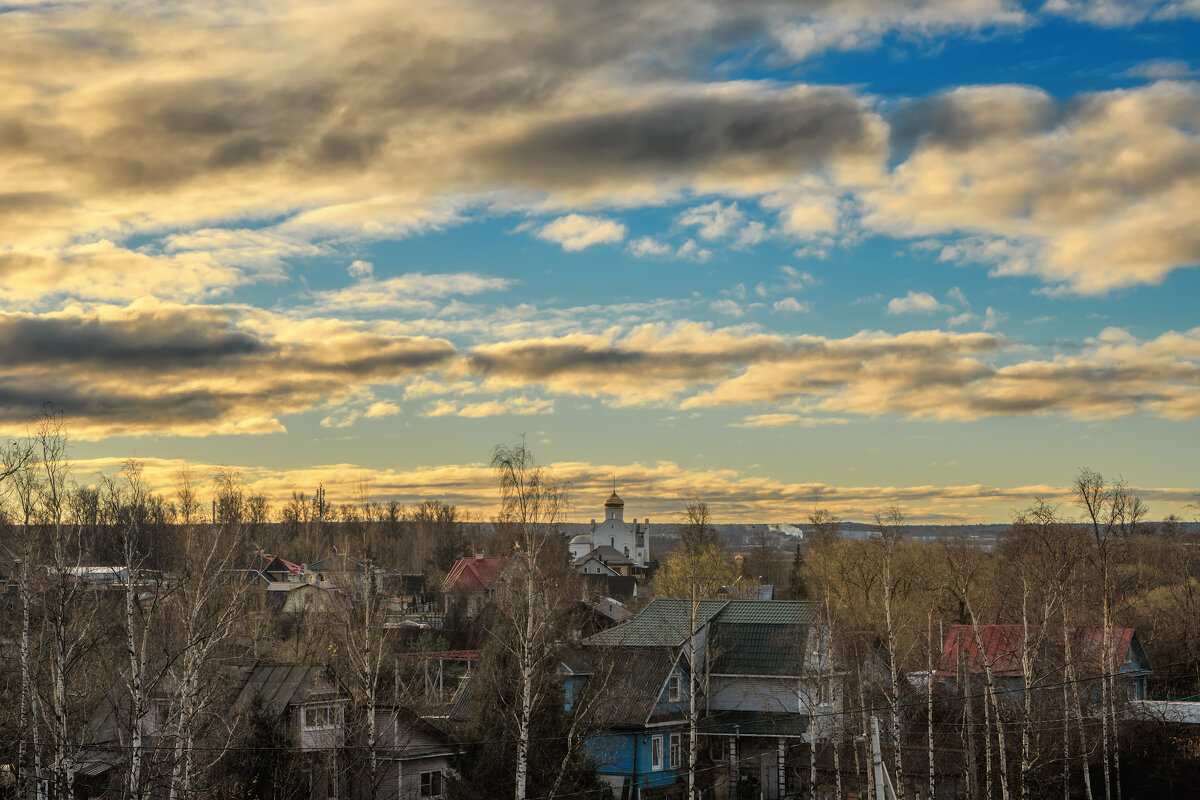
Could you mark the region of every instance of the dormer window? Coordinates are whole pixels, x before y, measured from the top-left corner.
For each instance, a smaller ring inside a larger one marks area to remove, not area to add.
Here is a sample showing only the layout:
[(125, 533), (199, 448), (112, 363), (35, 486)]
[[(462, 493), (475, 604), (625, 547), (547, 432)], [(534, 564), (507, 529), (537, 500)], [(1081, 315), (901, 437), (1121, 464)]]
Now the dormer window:
[(338, 705), (328, 705), (301, 706), (301, 727), (306, 730), (329, 730), (337, 728), (340, 720), (340, 710)]

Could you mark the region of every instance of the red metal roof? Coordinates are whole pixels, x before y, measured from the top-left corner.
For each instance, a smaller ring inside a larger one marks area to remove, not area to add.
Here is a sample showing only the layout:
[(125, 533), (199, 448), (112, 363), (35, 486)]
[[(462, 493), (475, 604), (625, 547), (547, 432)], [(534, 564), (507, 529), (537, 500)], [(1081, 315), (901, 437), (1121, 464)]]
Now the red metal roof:
[[(938, 669), (938, 674), (955, 675), (959, 668), (959, 654), (961, 650), (963, 668), (972, 673), (985, 673), (985, 657), (994, 675), (1018, 675), (1022, 673), (1021, 656), (1025, 630), (1023, 625), (985, 625), (978, 628), (978, 642), (970, 625), (952, 625), (947, 632)], [(1069, 627), (1067, 631), (1073, 660), (1089, 663), (1098, 669), (1102, 663), (1103, 643), (1103, 628)], [(1110, 661), (1115, 670), (1125, 661), (1135, 633), (1133, 628), (1112, 628)], [(1045, 636), (1044, 644), (1057, 648), (1063, 647), (1063, 628), (1053, 626)], [(1036, 638), (1039, 626), (1029, 625), (1030, 639)]]
[(446, 577), (442, 591), (447, 592), (455, 590), (481, 592), (486, 591), (498, 578), (508, 560), (504, 558), (488, 558), (466, 557), (458, 560)]
[(303, 573), (304, 569), (299, 565), (268, 553), (263, 552), (259, 555), (266, 563), (267, 567), (276, 559), (287, 568), (290, 573), (297, 574)]

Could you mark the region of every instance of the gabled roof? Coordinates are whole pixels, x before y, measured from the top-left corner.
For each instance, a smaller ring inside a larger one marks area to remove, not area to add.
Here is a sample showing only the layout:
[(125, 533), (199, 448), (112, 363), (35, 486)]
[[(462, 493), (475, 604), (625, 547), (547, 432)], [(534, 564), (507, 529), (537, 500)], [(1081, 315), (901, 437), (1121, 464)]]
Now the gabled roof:
[[(584, 642), (588, 645), (636, 647), (681, 646), (688, 638), (692, 601), (684, 599), (655, 599), (629, 622), (592, 636)], [(695, 629), (699, 630), (711, 621), (718, 626), (741, 626), (756, 625), (785, 627), (793, 637), (797, 631), (821, 620), (820, 606), (816, 603), (800, 601), (712, 600), (700, 600)]]
[(324, 668), (313, 665), (260, 663), (251, 668), (235, 706), (239, 708), (247, 708), (256, 698), (268, 716), (277, 717), (283, 714), (289, 706), (299, 705), (310, 701), (344, 699), (345, 695), (335, 683), (326, 677)]
[(563, 658), (564, 665), (574, 674), (587, 676), (587, 680), (578, 706), (585, 709), (591, 723), (606, 727), (642, 727), (652, 720), (652, 715), (677, 660), (677, 654), (669, 648), (590, 648), (568, 651)]
[[(952, 625), (947, 632), (937, 673), (951, 677), (958, 672), (960, 652), (964, 669), (972, 673), (983, 673), (989, 664), (994, 675), (1022, 675), (1021, 663), (1025, 629), (1021, 624), (980, 626), (978, 643), (971, 625)], [(1089, 665), (1099, 671), (1103, 663), (1104, 629), (1097, 627), (1069, 627), (1067, 631), (1073, 661)], [(1110, 665), (1117, 670), (1128, 657), (1134, 659), (1134, 672), (1151, 672), (1151, 668), (1133, 628), (1111, 628)], [(1045, 633), (1044, 646), (1062, 650), (1064, 645), (1063, 628), (1052, 626)], [(1039, 626), (1029, 625), (1030, 639), (1037, 637)]]
[(258, 554), (264, 565), (261, 570), (263, 572), (279, 572), (286, 571), (293, 574), (301, 574), (305, 571), (302, 566), (286, 560), (278, 556), (274, 556), (268, 553), (262, 552)]
[(805, 650), (808, 639), (808, 626), (796, 624), (748, 623), (731, 624), (720, 621), (714, 624), (710, 652), (713, 658), (711, 673), (719, 675), (751, 675), (800, 676), (805, 662)]
[(634, 561), (610, 545), (603, 545), (596, 547), (586, 554), (576, 559), (574, 563), (577, 567), (585, 561), (591, 559), (595, 559), (606, 565), (632, 565)]
[(717, 621), (723, 624), (811, 625), (819, 622), (822, 618), (820, 603), (805, 601), (741, 600), (730, 600), (720, 613)]
[(444, 592), (457, 590), (461, 591), (484, 592), (494, 584), (508, 562), (505, 558), (490, 558), (466, 557), (458, 560), (446, 576), (443, 587)]
[[(637, 647), (662, 647), (675, 648), (683, 644), (690, 636), (691, 600), (655, 599), (628, 622), (594, 635), (585, 640), (586, 645), (610, 647), (615, 646), (630, 648)], [(700, 600), (697, 611), (696, 630), (700, 630), (711, 619), (733, 601), (726, 600)]]

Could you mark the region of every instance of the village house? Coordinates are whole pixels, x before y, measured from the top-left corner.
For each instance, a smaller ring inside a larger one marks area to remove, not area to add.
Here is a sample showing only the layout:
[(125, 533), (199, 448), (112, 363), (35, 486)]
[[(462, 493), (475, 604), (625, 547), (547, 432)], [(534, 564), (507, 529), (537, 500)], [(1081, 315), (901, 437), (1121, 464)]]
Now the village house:
[[(674, 784), (686, 770), (690, 671), (695, 663), (697, 691), (695, 712), (703, 764), (703, 784), (720, 794), (751, 791), (756, 797), (777, 798), (797, 789), (799, 772), (813, 738), (825, 734), (811, 722), (831, 706), (827, 686), (829, 634), (817, 604), (797, 601), (699, 600), (694, 615), (691, 600), (656, 599), (628, 622), (585, 639), (581, 650), (567, 654), (561, 669), (568, 708), (590, 716), (589, 723), (597, 732), (589, 741), (589, 750), (615, 797), (633, 797), (640, 790)], [(690, 657), (693, 638), (696, 654)]]
[[(989, 667), (995, 685), (1013, 697), (1018, 697), (1026, 689), (1023, 659), (1028, 635), (1034, 679), (1057, 675), (1053, 682), (1061, 681), (1064, 667), (1069, 665), (1074, 676), (1085, 681), (1094, 680), (1098, 697), (1099, 678), (1104, 672), (1105, 633), (1102, 627), (1067, 627), (1065, 638), (1063, 627), (1051, 626), (1044, 630), (1038, 625), (1025, 626), (1017, 624), (979, 626), (977, 630), (969, 625), (952, 625), (947, 631), (935, 676), (952, 691), (956, 691), (960, 680), (970, 680), (974, 686), (983, 686)], [(1128, 700), (1145, 700), (1147, 695), (1147, 682), (1153, 671), (1135, 630), (1131, 628), (1111, 628), (1107, 644), (1109, 651), (1109, 672), (1117, 678), (1120, 693)]]
[(473, 556), (459, 559), (450, 570), (444, 581), (442, 590), (445, 601), (445, 608), (448, 612), (451, 601), (461, 598), (465, 603), (465, 613), (469, 618), (478, 614), (484, 602), (490, 599), (495, 584), (509, 561), (505, 558), (488, 557), (481, 551), (477, 551)]

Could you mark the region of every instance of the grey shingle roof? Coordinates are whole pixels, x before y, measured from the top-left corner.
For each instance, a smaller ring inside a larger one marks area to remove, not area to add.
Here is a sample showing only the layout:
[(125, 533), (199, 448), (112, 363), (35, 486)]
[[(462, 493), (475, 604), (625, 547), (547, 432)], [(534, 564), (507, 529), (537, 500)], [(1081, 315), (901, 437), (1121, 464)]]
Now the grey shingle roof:
[(675, 653), (667, 648), (638, 647), (633, 649), (615, 648), (592, 648), (575, 651), (564, 660), (574, 673), (589, 676), (579, 703), (580, 708), (585, 708), (591, 723), (606, 727), (639, 727), (647, 723), (653, 712), (676, 660)]
[(340, 697), (341, 693), (338, 687), (325, 677), (323, 668), (312, 665), (288, 664), (258, 664), (252, 668), (240, 695), (237, 706), (244, 707), (257, 697), (264, 711), (273, 716), (281, 715), (289, 705), (296, 705), (311, 700)]

